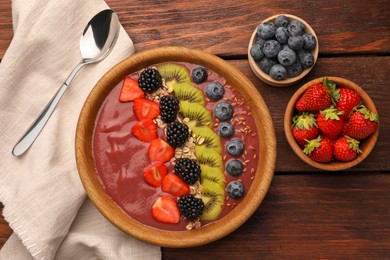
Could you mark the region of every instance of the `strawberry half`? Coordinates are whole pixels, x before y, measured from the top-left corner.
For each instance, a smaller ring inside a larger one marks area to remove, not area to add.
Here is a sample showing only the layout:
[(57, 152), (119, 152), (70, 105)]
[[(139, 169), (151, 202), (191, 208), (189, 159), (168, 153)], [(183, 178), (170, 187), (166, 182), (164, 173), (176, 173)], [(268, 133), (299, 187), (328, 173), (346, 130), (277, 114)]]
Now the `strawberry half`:
[(178, 207), (174, 199), (170, 197), (166, 196), (163, 196), (156, 199), (152, 206), (152, 215), (157, 221), (165, 223), (175, 224), (179, 222), (180, 220), (180, 212)]
[(328, 108), (320, 111), (320, 113), (317, 118), (317, 123), (319, 128), (325, 136), (331, 139), (335, 139), (343, 129), (344, 125), (344, 118), (341, 116), (343, 113), (339, 111), (332, 106)]
[(168, 173), (168, 169), (166, 165), (164, 163), (158, 162), (157, 162), (145, 170), (144, 171), (144, 178), (147, 183), (154, 187), (158, 187), (162, 185), (161, 184), (164, 178), (167, 174)]
[(294, 138), (301, 147), (304, 147), (307, 143), (306, 139), (307, 140), (315, 139), (318, 135), (318, 128), (316, 122), (315, 116), (311, 113), (303, 112), (301, 115), (297, 115), (293, 117), (292, 133)]
[(143, 98), (138, 98), (134, 100), (133, 110), (137, 119), (139, 120), (146, 119), (153, 119), (157, 117), (160, 113), (160, 111), (159, 104), (151, 100), (150, 100)]
[(173, 156), (175, 151), (174, 150), (169, 144), (160, 138), (159, 138), (152, 140), (149, 145), (148, 151), (148, 155), (151, 162), (159, 161), (162, 162), (168, 162)]
[(334, 145), (334, 158), (340, 161), (351, 161), (356, 158), (357, 154), (361, 152), (359, 148), (359, 141), (356, 140), (347, 136), (343, 136), (338, 139), (337, 140)]
[(322, 110), (328, 107), (333, 103), (334, 104), (339, 98), (339, 92), (336, 88), (335, 82), (326, 78), (324, 78), (322, 83), (318, 83), (313, 85), (308, 88), (298, 100), (295, 105), (296, 109), (300, 111), (309, 111)]
[(317, 138), (309, 141), (305, 147), (303, 151), (306, 154), (313, 160), (317, 162), (321, 162), (323, 163), (327, 162), (331, 162), (333, 158), (333, 148), (330, 140), (326, 138), (321, 138), (321, 135)]
[(157, 138), (157, 129), (156, 125), (153, 121), (152, 119), (144, 119), (134, 124), (131, 130), (132, 134), (138, 139), (142, 141), (147, 142), (151, 141)]
[(187, 183), (186, 183), (178, 176), (172, 173), (170, 173), (166, 175), (166, 176), (163, 180), (161, 188), (162, 190), (163, 191), (179, 197), (190, 193), (190, 189)]
[(366, 138), (375, 132), (379, 122), (378, 115), (367, 109), (364, 105), (360, 105), (352, 114), (347, 122), (344, 127), (343, 134), (351, 137), (355, 139), (360, 140)]
[(341, 88), (337, 89), (339, 90), (340, 97), (335, 106), (335, 108), (339, 111), (343, 112), (343, 116), (344, 118), (348, 118), (354, 107), (356, 107), (361, 101), (361, 99), (359, 95), (354, 91), (350, 89), (346, 88)]
[(139, 88), (138, 82), (129, 77), (126, 77), (123, 83), (121, 91), (119, 98), (119, 101), (122, 102), (134, 101), (137, 98), (142, 98), (144, 97), (144, 93), (140, 87)]

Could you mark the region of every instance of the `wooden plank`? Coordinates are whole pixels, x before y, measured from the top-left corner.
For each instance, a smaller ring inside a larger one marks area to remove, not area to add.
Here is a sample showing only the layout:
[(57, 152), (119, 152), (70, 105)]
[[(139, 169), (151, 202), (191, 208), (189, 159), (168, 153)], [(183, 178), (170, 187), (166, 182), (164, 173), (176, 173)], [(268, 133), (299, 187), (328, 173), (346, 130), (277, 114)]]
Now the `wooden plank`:
[(262, 204), (252, 217), (237, 230), (223, 239), (210, 244), (194, 248), (180, 249), (174, 249), (162, 248), (163, 259), (260, 259), (321, 259), (338, 259), (342, 258), (359, 259), (386, 259), (390, 257), (390, 204), (390, 174), (375, 174), (355, 173), (338, 175), (321, 174), (307, 175), (279, 175), (275, 176), (268, 194)]
[[(137, 51), (162, 46), (177, 45), (201, 49), (223, 56), (241, 56), (246, 55), (248, 42), (253, 31), (261, 20), (278, 13), (289, 13), (299, 16), (308, 22), (316, 32), (320, 43), (320, 54), (357, 53), (390, 53), (390, 2), (386, 0), (369, 1), (363, 0), (338, 1), (332, 0), (287, 2), (282, 0), (268, 0), (260, 1), (254, 0), (232, 1), (221, 1), (200, 0), (196, 2), (186, 0), (174, 1), (156, 1), (152, 0), (140, 1), (106, 0), (107, 4), (118, 13), (121, 22), (129, 35), (133, 39)], [(1, 26), (0, 43), (0, 58), (2, 58), (12, 36), (10, 0), (3, 0), (0, 6), (0, 22)]]
[(283, 120), (286, 107), (290, 98), (297, 89), (305, 83), (317, 77), (330, 76), (335, 76), (342, 77), (354, 82), (363, 88), (371, 98), (375, 104), (379, 114), (380, 120), (380, 131), (377, 143), (370, 155), (360, 164), (351, 169), (354, 171), (381, 171), (390, 170), (390, 140), (386, 137), (390, 135), (390, 105), (389, 107), (390, 93), (388, 90), (388, 64), (390, 64), (390, 57), (379, 57), (374, 56), (370, 57), (321, 58), (310, 73), (298, 83), (292, 86), (284, 88), (271, 87), (258, 79), (251, 70), (247, 60), (235, 60), (230, 62), (246, 75), (255, 85), (268, 105), (274, 124), (276, 132), (278, 151), (276, 167), (276, 172), (313, 171), (315, 169), (301, 161), (292, 150), (287, 142), (283, 127)]
[[(390, 174), (373, 173), (356, 173), (334, 174), (275, 175), (269, 191), (263, 202), (253, 216), (237, 230), (219, 241), (199, 247), (183, 249), (175, 249), (163, 248), (163, 259), (205, 259), (226, 258), (253, 259), (260, 256), (265, 259), (270, 258), (292, 257), (296, 259), (307, 258), (325, 259), (342, 258), (347, 256), (353, 259), (359, 258), (372, 259), (376, 258), (383, 259), (390, 256), (390, 204)], [(11, 230), (0, 215), (0, 249), (11, 234)]]
[(3, 213), (3, 205), (0, 201), (0, 248), (2, 247), (7, 240), (11, 235), (13, 231), (12, 230), (9, 226), (7, 222), (4, 220)]

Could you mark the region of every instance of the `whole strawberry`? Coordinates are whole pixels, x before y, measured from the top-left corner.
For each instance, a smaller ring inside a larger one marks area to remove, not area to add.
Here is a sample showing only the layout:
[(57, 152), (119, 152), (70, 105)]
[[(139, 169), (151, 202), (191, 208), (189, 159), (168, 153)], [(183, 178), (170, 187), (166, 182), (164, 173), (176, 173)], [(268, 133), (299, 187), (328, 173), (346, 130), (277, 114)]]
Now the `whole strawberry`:
[(323, 162), (321, 163), (331, 162), (333, 158), (333, 148), (330, 140), (326, 138), (323, 138), (320, 136), (317, 138), (309, 141), (305, 147), (303, 151), (306, 154), (313, 160), (317, 162)]
[(303, 94), (296, 103), (295, 106), (297, 110), (301, 111), (310, 110), (308, 111), (322, 110), (328, 107), (333, 104), (337, 101), (339, 97), (335, 82), (326, 78), (324, 78), (322, 83), (315, 84), (309, 87)]
[(314, 114), (306, 112), (304, 112), (300, 115), (293, 116), (292, 133), (294, 138), (301, 147), (305, 146), (307, 142), (306, 140), (310, 140), (316, 138), (318, 135), (318, 128), (316, 122), (316, 120)]
[(339, 160), (340, 161), (351, 161), (355, 159), (357, 155), (357, 154), (361, 152), (359, 148), (359, 141), (356, 140), (348, 136), (344, 136), (337, 139), (337, 140), (334, 145), (334, 152), (333, 152), (335, 159)]
[(342, 112), (343, 112), (343, 117), (346, 118), (350, 115), (354, 107), (355, 107), (360, 104), (361, 100), (360, 96), (354, 91), (350, 89), (346, 88), (338, 88), (340, 97), (337, 102), (335, 106), (336, 109)]
[(329, 138), (330, 139), (335, 139), (343, 129), (344, 125), (344, 118), (341, 116), (343, 113), (339, 111), (332, 106), (328, 108), (320, 111), (320, 112), (317, 118), (317, 123), (319, 128), (325, 136)]
[(344, 125), (343, 134), (351, 137), (358, 140), (361, 140), (369, 136), (374, 133), (378, 125), (379, 120), (377, 114), (376, 114), (369, 110), (363, 105), (360, 105), (352, 114), (349, 119), (347, 123)]

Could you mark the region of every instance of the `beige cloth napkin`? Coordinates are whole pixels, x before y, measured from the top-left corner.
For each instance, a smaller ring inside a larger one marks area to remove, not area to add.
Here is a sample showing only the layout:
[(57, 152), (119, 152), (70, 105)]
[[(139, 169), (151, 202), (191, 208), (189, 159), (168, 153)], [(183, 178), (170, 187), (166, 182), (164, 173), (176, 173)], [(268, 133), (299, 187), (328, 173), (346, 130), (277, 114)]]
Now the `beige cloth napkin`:
[(86, 23), (99, 11), (108, 8), (103, 0), (14, 0), (12, 4), (13, 14), (14, 37), (0, 65), (0, 200), (5, 206), (3, 213), (14, 232), (0, 252), (0, 259), (161, 259), (160, 248), (142, 242), (124, 234), (109, 223), (96, 209), (86, 197), (76, 169), (74, 146), (75, 131), (79, 113), (88, 94), (100, 77), (111, 67), (135, 51), (131, 40), (122, 27), (118, 41), (112, 53), (103, 62), (83, 67), (69, 87), (48, 123), (29, 151), (20, 158), (16, 158), (11, 155), (12, 147), (48, 102), (80, 59), (79, 48), (79, 40)]

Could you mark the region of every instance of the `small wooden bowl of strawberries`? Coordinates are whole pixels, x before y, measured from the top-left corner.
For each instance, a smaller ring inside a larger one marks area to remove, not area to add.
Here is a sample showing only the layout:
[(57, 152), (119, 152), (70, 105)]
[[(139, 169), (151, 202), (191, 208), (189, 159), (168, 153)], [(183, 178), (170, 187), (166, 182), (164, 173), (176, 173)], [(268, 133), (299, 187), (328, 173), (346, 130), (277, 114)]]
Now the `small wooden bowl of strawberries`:
[(338, 171), (350, 168), (358, 164), (366, 158), (372, 150), (377, 140), (379, 131), (379, 123), (377, 111), (373, 102), (366, 92), (353, 82), (339, 77), (325, 77), (315, 79), (307, 83), (297, 90), (288, 103), (285, 114), (284, 123), (284, 128), (288, 142), (293, 150), (303, 161), (316, 168), (331, 171)]

